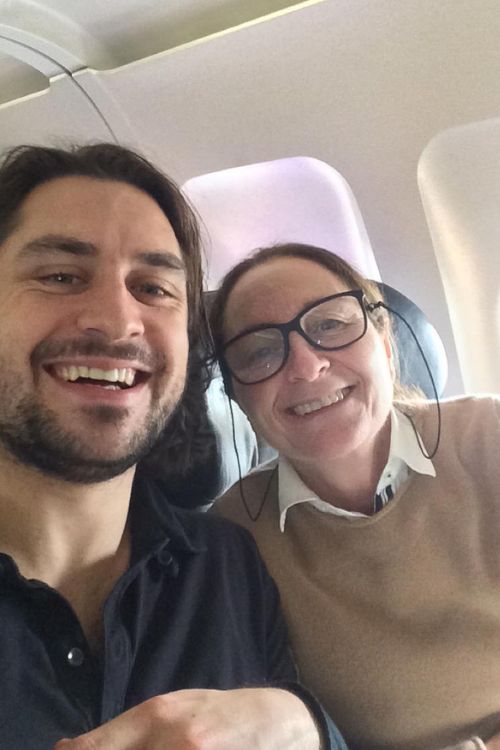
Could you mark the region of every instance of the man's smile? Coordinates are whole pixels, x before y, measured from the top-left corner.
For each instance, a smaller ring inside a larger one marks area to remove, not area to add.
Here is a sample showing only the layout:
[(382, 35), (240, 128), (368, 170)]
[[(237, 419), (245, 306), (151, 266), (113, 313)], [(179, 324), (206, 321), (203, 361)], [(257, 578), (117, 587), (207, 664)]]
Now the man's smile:
[[(137, 397), (142, 402), (148, 392), (147, 385), (151, 380), (154, 373), (148, 369), (146, 365), (140, 365), (137, 361), (133, 362), (105, 357), (78, 357), (72, 358), (66, 357), (63, 361), (41, 362), (41, 369), (58, 389), (62, 388), (66, 398), (74, 397), (79, 401), (83, 400), (86, 404), (93, 403), (107, 403), (111, 405), (129, 407), (134, 403), (138, 406)], [(164, 368), (160, 368), (153, 372), (160, 372)]]
[(101, 385), (102, 387), (114, 389), (127, 389), (133, 387), (149, 378), (150, 374), (144, 371), (129, 367), (120, 367), (106, 368), (84, 365), (83, 364), (57, 364), (53, 365), (48, 368), (49, 374), (53, 374), (57, 378), (66, 382), (93, 385)]

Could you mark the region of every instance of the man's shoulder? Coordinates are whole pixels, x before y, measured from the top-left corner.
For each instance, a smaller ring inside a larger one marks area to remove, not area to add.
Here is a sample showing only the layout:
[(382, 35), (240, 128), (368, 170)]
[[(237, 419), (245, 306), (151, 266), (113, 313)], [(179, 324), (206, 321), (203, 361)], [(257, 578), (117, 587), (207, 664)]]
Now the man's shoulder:
[(251, 535), (242, 528), (231, 521), (203, 511), (181, 508), (170, 503), (166, 488), (152, 480), (142, 476), (134, 488), (131, 509), (131, 529), (138, 556), (149, 555), (152, 550), (168, 541), (169, 549), (188, 555), (202, 553), (215, 564), (218, 559), (221, 564), (229, 555), (234, 559), (247, 560), (256, 556), (255, 544)]
[(176, 508), (172, 508), (172, 513), (175, 517), (178, 527), (182, 529), (185, 535), (193, 546), (216, 556), (236, 555), (242, 558), (256, 555), (255, 543), (250, 533), (235, 521), (214, 513)]
[[(177, 518), (192, 546), (202, 553), (200, 560), (206, 576), (212, 580), (216, 576), (218, 586), (236, 590), (235, 596), (245, 599), (259, 596), (264, 592), (270, 593), (275, 588), (260, 554), (256, 542), (248, 528), (234, 520), (224, 517), (212, 512), (204, 512), (180, 509), (174, 509)], [(245, 593), (241, 589), (241, 581), (245, 581)]]

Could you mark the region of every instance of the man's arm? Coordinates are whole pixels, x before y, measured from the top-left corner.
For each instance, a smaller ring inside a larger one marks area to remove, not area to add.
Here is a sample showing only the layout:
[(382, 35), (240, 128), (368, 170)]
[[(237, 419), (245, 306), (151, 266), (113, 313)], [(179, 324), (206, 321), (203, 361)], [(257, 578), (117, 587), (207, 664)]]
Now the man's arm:
[[(250, 573), (254, 581), (249, 602), (239, 599), (244, 613), (252, 619), (252, 629), (260, 640), (267, 667), (265, 679), (267, 686), (222, 690), (181, 690), (157, 696), (145, 701), (98, 728), (77, 738), (58, 742), (54, 750), (273, 750), (348, 750), (335, 727), (312, 696), (296, 682), (296, 670), (288, 644), (286, 628), (281, 612), (277, 590), (258, 554), (254, 542), (246, 530), (233, 528), (231, 534), (235, 550), (230, 553), (231, 567), (230, 586), (239, 588)], [(227, 597), (231, 601), (231, 588)]]
[[(303, 701), (291, 692), (273, 688), (252, 688), (226, 691), (206, 690), (184, 690), (153, 698), (133, 708), (99, 728), (72, 740), (63, 740), (57, 743), (54, 750), (167, 750), (284, 750), (322, 750), (320, 735), (316, 724)], [(346, 750), (343, 743), (331, 746), (337, 750)]]

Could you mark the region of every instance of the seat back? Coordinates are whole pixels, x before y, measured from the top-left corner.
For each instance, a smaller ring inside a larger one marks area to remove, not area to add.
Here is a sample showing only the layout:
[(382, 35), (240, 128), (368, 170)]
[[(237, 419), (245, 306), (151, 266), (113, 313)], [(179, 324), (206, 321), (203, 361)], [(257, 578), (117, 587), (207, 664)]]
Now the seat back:
[[(381, 282), (377, 282), (388, 307), (393, 309), (402, 316), (411, 327), (422, 349), (432, 374), (438, 396), (441, 397), (445, 389), (448, 373), (448, 365), (446, 353), (442, 340), (437, 331), (419, 307), (403, 294), (392, 287)], [(395, 314), (391, 314), (391, 321), (399, 362), (398, 380), (404, 385), (419, 388), (428, 399), (435, 399), (435, 394), (427, 367), (420, 351), (406, 324)]]
[(317, 159), (306, 157), (294, 157), (235, 168), (193, 178), (183, 185), (183, 190), (201, 218), (204, 231), (206, 289), (217, 289), (226, 272), (256, 248), (286, 242), (306, 243), (326, 248), (340, 255), (367, 277), (380, 279), (380, 274), (362, 217), (352, 190), (342, 175), (332, 167)]

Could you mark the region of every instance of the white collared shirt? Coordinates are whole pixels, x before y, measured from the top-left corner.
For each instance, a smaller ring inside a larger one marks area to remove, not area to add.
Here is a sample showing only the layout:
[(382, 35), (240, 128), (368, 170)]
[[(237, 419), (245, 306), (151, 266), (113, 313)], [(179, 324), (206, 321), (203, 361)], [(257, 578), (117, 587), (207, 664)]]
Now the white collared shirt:
[[(392, 487), (391, 497), (406, 480), (411, 470), (434, 477), (436, 473), (431, 460), (424, 457), (419, 447), (416, 435), (410, 421), (404, 414), (393, 407), (390, 414), (391, 422), (391, 435), (388, 461), (383, 471), (376, 489), (376, 494), (381, 494), (388, 502), (387, 487)], [(300, 503), (309, 503), (319, 511), (350, 518), (367, 517), (363, 513), (342, 509), (322, 500), (311, 490), (306, 486), (293, 467), (286, 458), (280, 456), (278, 468), (279, 474), (279, 493), (280, 531), (284, 531), (287, 513), (289, 508)]]

